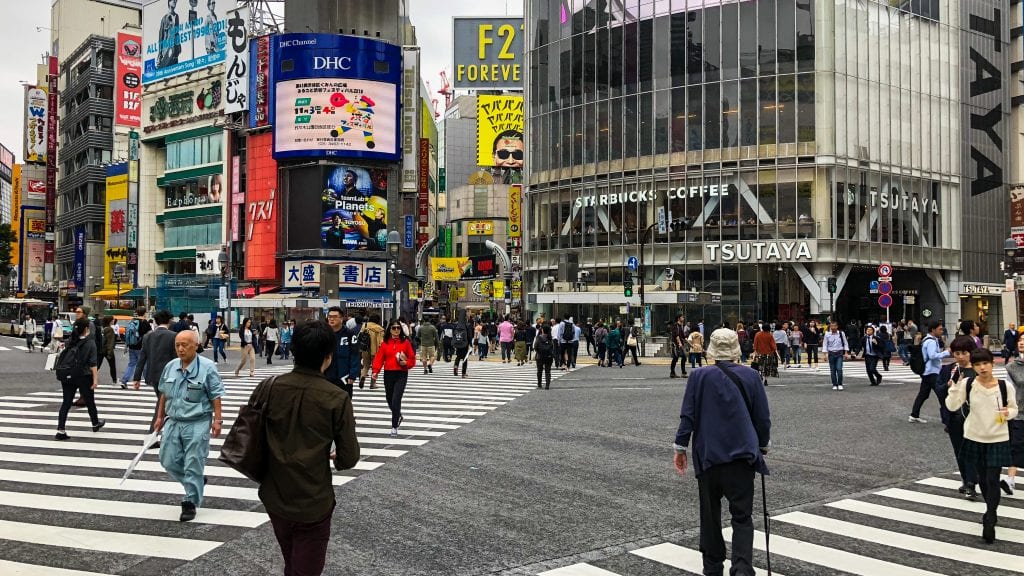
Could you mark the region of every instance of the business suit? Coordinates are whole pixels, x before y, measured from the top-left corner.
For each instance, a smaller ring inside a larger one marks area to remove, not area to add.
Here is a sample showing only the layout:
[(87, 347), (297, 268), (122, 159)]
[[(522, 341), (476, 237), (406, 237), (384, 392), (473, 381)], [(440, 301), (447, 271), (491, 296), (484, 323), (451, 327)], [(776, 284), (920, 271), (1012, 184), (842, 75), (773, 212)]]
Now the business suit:
[[(133, 376), (133, 382), (139, 382), (144, 371), (147, 385), (151, 386), (157, 397), (157, 405), (159, 401), (159, 387), (161, 375), (166, 365), (177, 356), (174, 344), (177, 333), (164, 326), (159, 326), (143, 336), (141, 352)], [(155, 404), (153, 417), (155, 421), (157, 407)], [(152, 432), (152, 423), (150, 429)]]

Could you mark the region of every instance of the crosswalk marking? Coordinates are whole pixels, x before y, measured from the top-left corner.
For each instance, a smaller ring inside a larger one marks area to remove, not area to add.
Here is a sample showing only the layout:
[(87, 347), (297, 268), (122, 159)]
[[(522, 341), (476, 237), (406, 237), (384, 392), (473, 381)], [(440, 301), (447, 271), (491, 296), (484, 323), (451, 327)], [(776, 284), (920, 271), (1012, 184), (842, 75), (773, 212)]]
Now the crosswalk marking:
[(543, 572), (538, 576), (618, 576), (618, 574), (584, 563), (577, 564)]
[[(664, 543), (633, 551), (630, 553), (635, 555), (655, 561), (662, 564), (699, 574), (703, 573), (703, 563), (702, 554), (698, 551), (670, 543)], [(767, 576), (767, 571), (755, 567), (755, 575), (760, 576)], [(729, 573), (731, 563), (727, 559), (724, 563), (724, 573)], [(777, 572), (773, 571), (773, 576), (784, 576)]]
[[(944, 478), (928, 478), (923, 480), (919, 480), (917, 483), (925, 485), (956, 490), (961, 484), (959, 480)], [(1013, 495), (1003, 495), (1002, 499), (1019, 500), (1024, 500), (1024, 495), (1020, 492), (1015, 491)]]
[[(64, 394), (55, 387), (0, 398), (0, 508), (7, 522), (0, 522), (0, 541), (51, 546), (68, 550), (81, 548), (106, 553), (110, 563), (97, 565), (95, 555), (88, 559), (89, 565), (74, 566), (79, 556), (67, 553), (60, 569), (35, 564), (48, 559), (31, 557), (32, 546), (14, 547), (0, 554), (0, 574), (22, 574), (34, 576), (106, 576), (103, 571), (121, 572), (128, 555), (136, 563), (138, 557), (158, 557), (172, 567), (205, 553), (248, 530), (269, 521), (260, 509), (257, 488), (239, 473), (215, 461), (225, 438), (212, 438), (207, 469), (206, 503), (191, 524), (179, 523), (181, 486), (168, 477), (159, 462), (157, 449), (145, 455), (134, 475), (122, 484), (120, 475), (139, 448), (150, 424), (156, 400), (151, 388), (121, 390), (118, 385), (105, 385), (96, 390), (96, 402), (106, 427), (94, 434), (86, 409), (70, 410), (66, 427), (70, 441), (54, 440), (57, 412)], [(352, 470), (332, 471), (332, 483), (338, 487), (495, 410), (535, 389), (535, 371), (507, 366), (481, 365), (466, 379), (440, 374), (410, 375), (403, 402), (403, 422), (398, 438), (390, 438), (391, 420), (383, 386), (354, 390), (353, 406), (362, 458)], [(268, 376), (290, 371), (292, 366), (280, 365), (257, 369), (254, 377), (236, 378), (222, 374), (227, 392), (221, 400), (226, 432), (259, 383)], [(25, 511), (47, 511), (47, 525), (21, 519), (38, 517)], [(66, 525), (65, 515), (78, 515), (73, 528)]]
[[(976, 536), (978, 531), (978, 523), (918, 512), (849, 499), (827, 504), (827, 506), (860, 514), (912, 524), (930, 527), (965, 535)], [(1020, 543), (1024, 543), (1024, 531), (1007, 528), (1002, 528), (999, 532), (999, 540)]]
[[(888, 489), (875, 493), (880, 496), (912, 502), (916, 502), (953, 510), (983, 514), (986, 510), (986, 504), (981, 501), (972, 502), (964, 499), (945, 496), (938, 496), (932, 494), (901, 489)], [(1010, 506), (1004, 506), (999, 509), (999, 516), (1012, 519), (1024, 520), (1024, 509), (1015, 508)]]

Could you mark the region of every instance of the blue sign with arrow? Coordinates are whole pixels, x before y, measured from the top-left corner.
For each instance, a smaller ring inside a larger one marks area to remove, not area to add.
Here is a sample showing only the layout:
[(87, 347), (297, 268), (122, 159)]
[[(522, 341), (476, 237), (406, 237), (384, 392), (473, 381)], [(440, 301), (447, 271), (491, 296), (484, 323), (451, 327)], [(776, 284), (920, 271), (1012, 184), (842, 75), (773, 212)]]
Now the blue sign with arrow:
[(630, 271), (636, 272), (639, 267), (639, 259), (634, 256), (630, 256), (627, 260), (627, 266)]

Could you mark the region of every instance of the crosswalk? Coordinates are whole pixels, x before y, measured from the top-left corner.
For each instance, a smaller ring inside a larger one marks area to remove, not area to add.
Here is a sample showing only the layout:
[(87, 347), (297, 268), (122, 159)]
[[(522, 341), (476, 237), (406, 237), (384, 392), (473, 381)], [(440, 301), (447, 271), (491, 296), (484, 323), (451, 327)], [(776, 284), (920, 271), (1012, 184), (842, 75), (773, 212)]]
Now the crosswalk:
[[(913, 372), (908, 365), (904, 365), (894, 360), (890, 365), (889, 371), (884, 371), (880, 362), (878, 369), (883, 376), (882, 385), (901, 384), (918, 384), (921, 380), (921, 376)], [(829, 375), (829, 368), (826, 361), (816, 368), (812, 368), (805, 363), (798, 367), (794, 365), (789, 368), (779, 367), (780, 377), (784, 377), (788, 374), (816, 374), (828, 379)], [(868, 380), (865, 363), (858, 361), (846, 361), (844, 365), (843, 374), (845, 379), (850, 378)], [(993, 369), (993, 373), (996, 378), (1006, 379), (1006, 370), (1002, 364), (996, 364)]]
[[(791, 576), (841, 573), (868, 576), (938, 576), (942, 574), (1024, 574), (1024, 495), (1003, 496), (1000, 507), (996, 542), (990, 546), (981, 539), (981, 519), (986, 504), (965, 499), (958, 493), (959, 479), (951, 475), (926, 478), (902, 487), (880, 489), (856, 498), (846, 498), (810, 509), (783, 513), (771, 517), (770, 550), (774, 576)], [(692, 543), (664, 542), (629, 551), (625, 557), (577, 563), (541, 572), (538, 576), (629, 576), (703, 573), (702, 558), (695, 536)], [(754, 541), (754, 560), (756, 575), (766, 575), (765, 533), (757, 529)], [(731, 538), (728, 527), (724, 532), (727, 543)]]
[[(161, 469), (157, 449), (146, 455), (131, 478), (122, 483), (121, 476), (142, 443), (155, 401), (151, 391), (102, 387), (96, 392), (98, 410), (107, 423), (101, 432), (93, 433), (85, 409), (73, 409), (68, 421), (69, 442), (53, 439), (61, 393), (55, 389), (0, 398), (0, 575), (63, 576), (104, 576), (117, 573), (148, 558), (159, 559), (162, 570), (181, 565), (268, 521), (258, 500), (256, 485), (216, 460), (223, 437), (211, 440), (211, 453), (207, 463), (206, 503), (192, 523), (178, 523), (182, 488)], [(474, 363), (467, 378), (452, 378), (446, 365), (426, 376), (416, 369), (411, 373), (403, 402), (404, 421), (398, 438), (389, 438), (390, 414), (382, 388), (355, 390), (354, 407), (362, 458), (353, 470), (334, 472), (333, 483), (338, 487), (474, 420), (535, 389), (535, 373), (530, 369), (492, 363)], [(255, 377), (234, 378), (232, 371), (224, 371), (223, 415), (229, 424), (257, 384), (267, 376), (288, 371), (291, 366), (258, 367)]]

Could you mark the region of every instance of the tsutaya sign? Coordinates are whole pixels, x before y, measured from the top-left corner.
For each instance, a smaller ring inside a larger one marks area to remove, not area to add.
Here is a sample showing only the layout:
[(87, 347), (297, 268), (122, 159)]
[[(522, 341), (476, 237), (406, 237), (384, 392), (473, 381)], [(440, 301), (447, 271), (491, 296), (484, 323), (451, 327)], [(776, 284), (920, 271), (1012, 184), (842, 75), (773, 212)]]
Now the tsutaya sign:
[[(635, 190), (633, 191), (602, 194), (594, 194), (580, 197), (575, 200), (576, 208), (632, 203), (644, 203), (656, 200), (659, 196), (659, 190)], [(703, 197), (724, 197), (736, 193), (736, 185), (729, 184), (727, 185), (712, 185), (671, 188), (663, 192), (668, 199), (675, 199)]]
[(933, 214), (938, 215), (939, 213), (937, 201), (926, 197), (920, 197), (903, 192), (896, 186), (890, 186), (888, 194), (885, 191), (879, 192), (876, 188), (872, 187), (869, 193), (872, 208), (878, 206), (884, 209), (900, 210), (905, 211), (909, 210), (915, 213), (926, 213), (930, 211)]
[(748, 241), (709, 243), (704, 244), (705, 254), (705, 261), (710, 263), (749, 262), (810, 262), (815, 261), (816, 243), (807, 241), (780, 241)]

